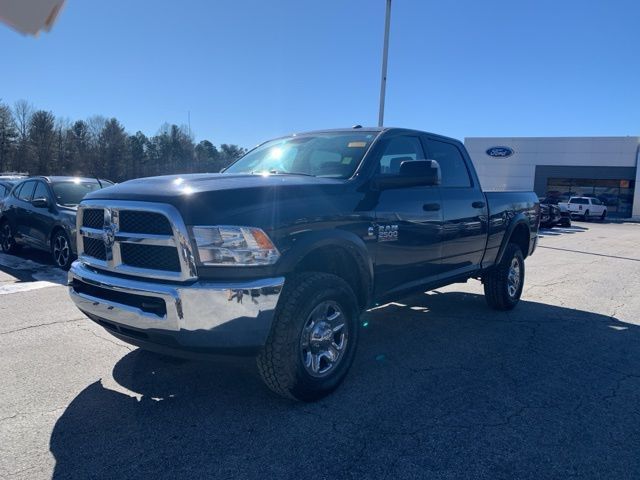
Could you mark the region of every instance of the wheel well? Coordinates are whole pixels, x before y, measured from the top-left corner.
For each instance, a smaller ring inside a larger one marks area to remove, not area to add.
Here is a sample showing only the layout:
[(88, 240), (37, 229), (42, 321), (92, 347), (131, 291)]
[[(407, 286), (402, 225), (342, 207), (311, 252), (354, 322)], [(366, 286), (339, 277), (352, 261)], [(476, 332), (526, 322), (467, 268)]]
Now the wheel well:
[(519, 246), (522, 252), (524, 258), (526, 258), (529, 252), (529, 247), (530, 237), (529, 230), (525, 224), (521, 223), (522, 224), (517, 225), (510, 237), (509, 242), (514, 243)]
[(348, 248), (342, 247), (331, 246), (329, 247), (321, 247), (306, 254), (300, 262), (295, 266), (295, 272), (315, 271), (333, 274), (345, 280), (351, 287), (356, 295), (359, 305), (362, 309), (366, 308), (369, 301), (370, 293), (370, 284), (366, 270), (366, 266), (358, 258), (354, 253), (350, 252)]
[(66, 233), (63, 227), (59, 225), (56, 225), (52, 230), (49, 237), (49, 244), (51, 248), (53, 248), (52, 245), (53, 240), (56, 233), (59, 231), (63, 232), (66, 236)]

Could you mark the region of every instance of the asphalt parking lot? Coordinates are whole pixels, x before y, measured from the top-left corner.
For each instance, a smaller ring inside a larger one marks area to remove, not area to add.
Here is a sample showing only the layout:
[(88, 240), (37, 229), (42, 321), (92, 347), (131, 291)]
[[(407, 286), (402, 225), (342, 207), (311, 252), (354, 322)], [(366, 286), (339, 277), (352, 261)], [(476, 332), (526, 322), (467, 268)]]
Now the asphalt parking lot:
[(497, 313), (486, 307), (479, 282), (455, 285), (378, 308), (363, 316), (363, 333), (355, 364), (345, 383), (335, 394), (315, 404), (294, 403), (274, 397), (263, 387), (251, 360), (229, 360), (207, 363), (166, 359), (123, 344), (83, 317), (67, 298), (63, 275), (46, 264), (46, 256), (0, 258), (0, 478), (114, 478), (118, 477), (195, 478), (640, 478), (640, 224), (575, 223), (573, 228), (542, 231), (539, 248), (529, 260), (523, 301), (514, 312)]

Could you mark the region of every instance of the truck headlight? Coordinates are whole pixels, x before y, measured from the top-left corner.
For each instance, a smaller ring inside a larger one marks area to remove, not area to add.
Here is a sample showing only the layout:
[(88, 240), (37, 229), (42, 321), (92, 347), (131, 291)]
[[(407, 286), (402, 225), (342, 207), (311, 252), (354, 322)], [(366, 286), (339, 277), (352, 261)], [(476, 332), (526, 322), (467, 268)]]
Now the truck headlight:
[(200, 263), (206, 266), (253, 266), (274, 264), (280, 257), (278, 250), (268, 236), (259, 228), (235, 226), (194, 226), (190, 229), (198, 251)]

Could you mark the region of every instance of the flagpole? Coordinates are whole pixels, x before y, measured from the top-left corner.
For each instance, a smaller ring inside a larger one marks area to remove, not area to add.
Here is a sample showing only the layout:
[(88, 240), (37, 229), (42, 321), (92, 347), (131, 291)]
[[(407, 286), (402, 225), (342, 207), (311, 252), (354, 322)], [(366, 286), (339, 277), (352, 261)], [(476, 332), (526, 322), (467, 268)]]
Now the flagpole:
[(384, 120), (385, 98), (386, 92), (387, 70), (388, 50), (391, 8), (391, 0), (386, 0), (386, 6), (385, 27), (383, 48), (382, 67), (381, 81), (380, 98), (379, 109), (378, 126), (382, 128)]

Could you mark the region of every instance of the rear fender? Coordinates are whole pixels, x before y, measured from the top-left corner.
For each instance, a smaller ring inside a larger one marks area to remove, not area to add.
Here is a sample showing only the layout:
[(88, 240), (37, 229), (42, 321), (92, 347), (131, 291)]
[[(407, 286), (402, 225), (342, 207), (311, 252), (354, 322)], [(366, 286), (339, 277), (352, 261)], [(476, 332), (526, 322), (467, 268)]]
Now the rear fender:
[(519, 213), (513, 217), (504, 235), (495, 263), (497, 264), (501, 262), (507, 246), (510, 242), (515, 231), (521, 224), (527, 229), (527, 246), (526, 251), (523, 251), (523, 256), (528, 257), (531, 243), (531, 229), (529, 220), (523, 213)]

